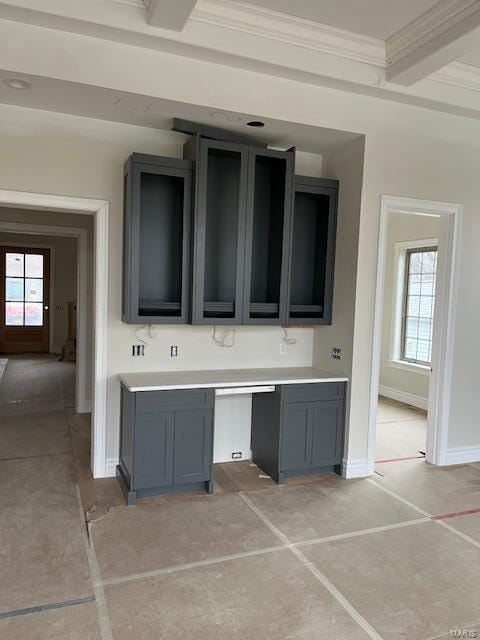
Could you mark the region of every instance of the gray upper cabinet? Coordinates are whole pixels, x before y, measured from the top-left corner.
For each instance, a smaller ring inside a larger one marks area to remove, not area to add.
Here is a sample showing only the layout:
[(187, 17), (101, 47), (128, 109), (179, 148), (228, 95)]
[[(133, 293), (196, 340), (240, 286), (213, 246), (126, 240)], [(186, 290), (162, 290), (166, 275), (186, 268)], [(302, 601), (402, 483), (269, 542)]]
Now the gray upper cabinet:
[(244, 306), (243, 320), (244, 324), (252, 324), (285, 325), (286, 319), (288, 268), (294, 170), (294, 151), (284, 152), (266, 149), (249, 148), (247, 215), (245, 253)]
[(124, 178), (124, 198), (123, 301), (122, 321), (130, 323), (148, 324), (155, 323), (187, 323), (189, 315), (190, 235), (191, 219), (191, 192), (192, 164), (186, 160), (134, 154), (125, 163)]
[(293, 189), (294, 151), (282, 152), (235, 143), (206, 139), (196, 135), (186, 145), (186, 155), (196, 161), (196, 172), (193, 247), (192, 307), (192, 324), (285, 324), (287, 307), (288, 266)]
[(287, 324), (332, 324), (333, 289), (335, 256), (338, 189), (338, 181), (334, 180), (296, 176), (295, 182), (294, 210), (292, 223), (289, 292)]
[(193, 247), (192, 302), (191, 324), (241, 324), (243, 309), (243, 282), (245, 243), (248, 149), (245, 145), (200, 138), (195, 135), (186, 146), (186, 152), (196, 163)]
[(338, 181), (298, 176), (294, 176), (295, 150), (281, 151), (252, 146), (248, 143), (211, 139), (197, 133), (184, 145), (185, 160), (133, 154), (126, 163), (124, 177), (124, 199), (123, 321), (136, 324), (175, 323), (202, 325), (255, 324), (288, 326), (297, 325), (332, 324), (332, 315), (338, 188)]

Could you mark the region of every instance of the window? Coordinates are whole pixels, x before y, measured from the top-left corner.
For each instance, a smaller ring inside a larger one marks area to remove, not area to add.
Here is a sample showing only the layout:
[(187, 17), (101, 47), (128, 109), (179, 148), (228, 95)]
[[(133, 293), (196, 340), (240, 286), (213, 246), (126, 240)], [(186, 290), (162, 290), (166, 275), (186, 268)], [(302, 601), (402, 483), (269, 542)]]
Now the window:
[(24, 253), (20, 252), (8, 252), (5, 255), (5, 326), (43, 326), (44, 256), (31, 253)]
[(436, 246), (408, 249), (406, 253), (405, 266), (405, 277), (404, 298), (402, 320), (402, 346), (401, 359), (405, 361), (423, 365), (430, 365), (431, 361), (433, 324), (438, 250)]

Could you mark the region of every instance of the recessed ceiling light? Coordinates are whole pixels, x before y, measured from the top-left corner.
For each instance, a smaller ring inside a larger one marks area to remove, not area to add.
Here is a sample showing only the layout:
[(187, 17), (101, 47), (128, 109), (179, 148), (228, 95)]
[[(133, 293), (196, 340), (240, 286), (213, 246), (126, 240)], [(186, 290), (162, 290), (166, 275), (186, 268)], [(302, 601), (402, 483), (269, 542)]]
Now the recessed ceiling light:
[(261, 121), (251, 121), (247, 123), (248, 126), (258, 128), (263, 128), (265, 125), (265, 123)]
[(3, 80), (4, 84), (11, 88), (16, 89), (22, 90), (31, 88), (31, 83), (19, 78), (8, 78)]

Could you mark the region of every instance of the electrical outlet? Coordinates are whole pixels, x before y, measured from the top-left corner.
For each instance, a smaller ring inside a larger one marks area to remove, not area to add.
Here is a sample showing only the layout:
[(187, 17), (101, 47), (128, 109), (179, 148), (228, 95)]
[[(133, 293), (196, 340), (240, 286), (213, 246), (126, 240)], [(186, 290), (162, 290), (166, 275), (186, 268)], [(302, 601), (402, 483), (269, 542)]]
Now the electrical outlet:
[(170, 348), (170, 357), (178, 357), (178, 346), (176, 345), (172, 345)]
[(280, 354), (285, 355), (287, 352), (287, 344), (285, 342), (281, 342), (280, 345)]
[(241, 459), (242, 457), (242, 452), (232, 452), (231, 456), (233, 460), (234, 459)]
[(332, 359), (339, 360), (341, 360), (342, 356), (342, 349), (338, 347), (332, 347), (332, 351), (331, 355)]
[(132, 356), (135, 357), (140, 356), (144, 356), (145, 354), (145, 345), (143, 344), (133, 344), (132, 347)]

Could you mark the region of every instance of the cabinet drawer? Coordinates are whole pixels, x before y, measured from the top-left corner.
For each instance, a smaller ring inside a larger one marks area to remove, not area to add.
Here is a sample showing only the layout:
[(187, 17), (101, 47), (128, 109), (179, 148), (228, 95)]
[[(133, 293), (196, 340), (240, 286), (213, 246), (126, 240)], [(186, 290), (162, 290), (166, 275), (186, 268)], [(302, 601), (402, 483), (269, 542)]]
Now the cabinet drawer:
[(168, 408), (175, 409), (200, 408), (212, 408), (214, 400), (214, 390), (210, 389), (195, 389), (191, 390), (153, 391), (136, 392), (136, 408), (137, 412), (151, 412)]
[(345, 383), (327, 382), (322, 383), (294, 384), (281, 386), (283, 398), (287, 402), (311, 401), (328, 400), (333, 400), (342, 399), (344, 396)]

